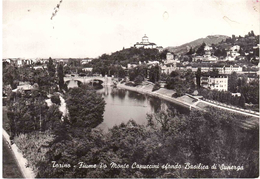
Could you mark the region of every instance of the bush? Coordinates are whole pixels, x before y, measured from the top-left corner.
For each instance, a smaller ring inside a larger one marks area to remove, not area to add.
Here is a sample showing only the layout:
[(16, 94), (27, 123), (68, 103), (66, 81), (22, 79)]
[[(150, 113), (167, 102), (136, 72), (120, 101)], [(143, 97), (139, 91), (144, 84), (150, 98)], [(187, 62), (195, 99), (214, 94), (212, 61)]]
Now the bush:
[(60, 105), (61, 103), (59, 96), (60, 95), (55, 95), (51, 96), (51, 102), (55, 104)]
[(180, 97), (177, 93), (175, 93), (171, 95), (173, 96), (171, 97), (175, 98)]
[(134, 79), (134, 83), (137, 85), (143, 84), (141, 83), (144, 81), (144, 77), (140, 75), (139, 75)]
[(45, 155), (46, 153), (49, 149), (49, 143), (53, 141), (54, 137), (49, 130), (42, 133), (38, 131), (28, 134), (19, 134), (21, 135), (15, 137), (14, 140), (14, 142), (17, 146), (22, 152), (23, 156), (28, 160), (28, 164), (33, 170), (36, 175), (38, 173), (38, 169), (37, 165), (40, 161), (41, 162), (45, 161)]
[(135, 87), (136, 85), (132, 82), (128, 82), (124, 85), (129, 86)]
[(10, 136), (10, 130), (11, 132), (10, 126), (10, 122), (7, 115), (7, 111), (6, 107), (3, 107), (2, 113), (3, 111), (3, 117), (2, 115), (3, 119), (3, 127)]
[(154, 87), (153, 87), (152, 91), (156, 91), (160, 89), (160, 84), (159, 83), (155, 83)]

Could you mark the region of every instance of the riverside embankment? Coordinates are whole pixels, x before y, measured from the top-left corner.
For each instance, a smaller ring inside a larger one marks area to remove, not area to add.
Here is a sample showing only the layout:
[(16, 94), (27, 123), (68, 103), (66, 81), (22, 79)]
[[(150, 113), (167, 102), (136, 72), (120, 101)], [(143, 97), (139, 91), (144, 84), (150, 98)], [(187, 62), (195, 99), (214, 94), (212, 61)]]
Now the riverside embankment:
[(247, 110), (236, 107), (228, 106), (228, 105), (217, 102), (213, 103), (214, 102), (207, 102), (210, 100), (204, 101), (206, 100), (201, 100), (188, 94), (182, 96), (177, 98), (172, 97), (172, 96), (175, 92), (174, 90), (170, 90), (165, 88), (160, 88), (160, 89), (156, 91), (152, 91), (153, 87), (153, 83), (148, 83), (144, 85), (139, 85), (135, 87), (126, 85), (118, 82), (117, 87), (120, 88), (125, 89), (152, 96), (155, 96), (160, 98), (177, 104), (186, 107), (198, 109), (205, 110), (207, 105), (208, 106), (217, 107), (217, 108), (222, 109), (241, 114), (254, 117), (259, 117), (259, 113), (257, 112)]
[(196, 107), (197, 101), (186, 95), (183, 96), (178, 98), (173, 98), (172, 96), (175, 92), (176, 91), (166, 89), (164, 88), (160, 88), (160, 89), (156, 91), (152, 91), (154, 85), (152, 83), (148, 83), (144, 85), (139, 85), (135, 87), (124, 85), (126, 84), (118, 83), (117, 86), (117, 88), (119, 88), (137, 92), (139, 93), (146, 94), (152, 96), (157, 97), (164, 100), (177, 104), (181, 106), (186, 107), (190, 109), (193, 108), (198, 109), (202, 109), (197, 106)]

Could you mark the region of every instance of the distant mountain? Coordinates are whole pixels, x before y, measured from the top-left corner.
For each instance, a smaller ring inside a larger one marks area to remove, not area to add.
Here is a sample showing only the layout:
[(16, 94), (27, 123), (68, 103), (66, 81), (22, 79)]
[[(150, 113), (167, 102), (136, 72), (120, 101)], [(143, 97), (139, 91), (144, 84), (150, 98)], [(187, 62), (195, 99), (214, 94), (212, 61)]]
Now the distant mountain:
[(175, 54), (184, 54), (188, 52), (190, 48), (192, 48), (196, 50), (204, 41), (207, 45), (216, 44), (230, 37), (223, 35), (211, 35), (204, 38), (200, 38), (191, 42), (178, 46), (174, 47), (169, 47), (165, 48), (167, 49)]

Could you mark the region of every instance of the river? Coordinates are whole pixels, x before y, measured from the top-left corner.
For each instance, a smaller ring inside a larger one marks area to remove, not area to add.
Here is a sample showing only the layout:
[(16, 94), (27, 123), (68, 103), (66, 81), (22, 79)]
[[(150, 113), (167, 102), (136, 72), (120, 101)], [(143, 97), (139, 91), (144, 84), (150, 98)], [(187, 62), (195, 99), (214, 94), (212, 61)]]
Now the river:
[[(157, 112), (162, 109), (164, 110), (169, 109), (176, 109), (180, 113), (188, 113), (189, 109), (164, 100), (162, 100), (156, 97), (153, 97), (135, 92), (117, 88), (110, 86), (105, 86), (101, 89), (97, 90), (97, 93), (99, 93), (103, 96), (106, 103), (104, 115), (104, 121), (98, 127), (104, 130), (104, 131), (108, 131), (108, 129), (113, 127), (113, 126), (121, 124), (122, 122), (126, 123), (127, 121), (131, 119), (135, 120), (138, 124), (142, 124), (147, 125), (147, 113)], [(74, 87), (78, 84), (74, 81), (70, 81), (68, 87)]]

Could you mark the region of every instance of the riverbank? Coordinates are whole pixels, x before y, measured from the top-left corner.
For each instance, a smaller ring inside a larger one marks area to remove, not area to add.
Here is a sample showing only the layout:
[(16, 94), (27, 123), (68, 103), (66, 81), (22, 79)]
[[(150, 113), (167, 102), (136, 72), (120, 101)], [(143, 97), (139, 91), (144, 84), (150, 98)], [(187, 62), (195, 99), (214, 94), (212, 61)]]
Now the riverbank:
[(190, 109), (193, 108), (198, 109), (202, 109), (197, 106), (196, 107), (197, 101), (186, 95), (182, 96), (183, 97), (173, 98), (172, 96), (175, 92), (175, 91), (163, 88), (160, 88), (160, 89), (156, 91), (152, 91), (154, 85), (152, 83), (148, 83), (143, 85), (139, 85), (135, 87), (124, 85), (126, 84), (118, 83), (117, 86), (117, 88), (119, 88), (137, 92), (140, 93), (145, 94), (156, 97), (179, 105)]

